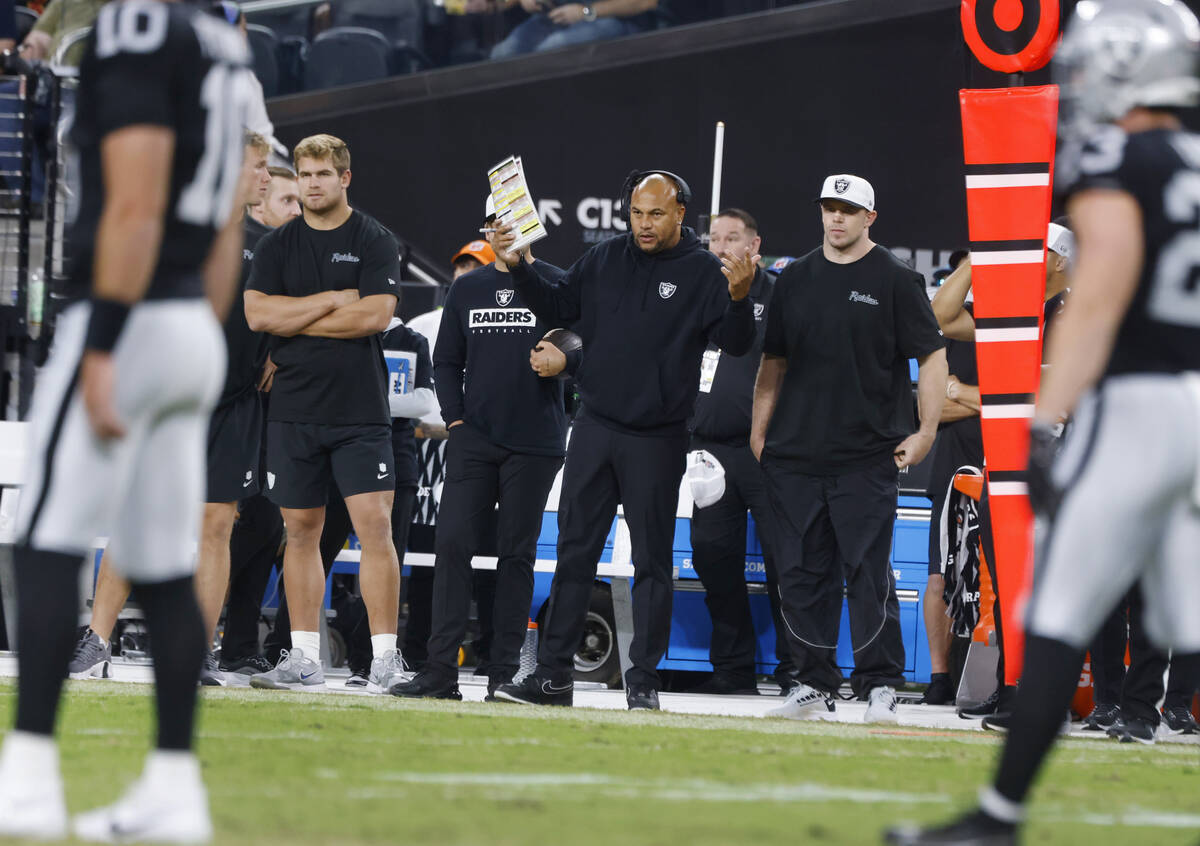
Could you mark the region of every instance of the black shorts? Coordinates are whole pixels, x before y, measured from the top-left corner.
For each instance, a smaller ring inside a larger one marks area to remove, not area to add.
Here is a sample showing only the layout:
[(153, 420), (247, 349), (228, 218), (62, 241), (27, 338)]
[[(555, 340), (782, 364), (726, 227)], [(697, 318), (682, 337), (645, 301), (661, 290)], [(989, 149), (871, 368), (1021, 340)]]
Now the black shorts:
[(207, 441), (207, 474), (206, 503), (221, 503), (238, 501), (257, 494), (262, 486), (259, 477), (259, 459), (262, 431), (262, 405), (257, 391), (249, 391), (227, 403), (218, 406), (210, 417)]
[(390, 426), (386, 424), (354, 424), (342, 425), (269, 421), (267, 428), (267, 497), (282, 508), (312, 508), (325, 506), (331, 483), (335, 481), (343, 497), (370, 492), (395, 490), (395, 472)]

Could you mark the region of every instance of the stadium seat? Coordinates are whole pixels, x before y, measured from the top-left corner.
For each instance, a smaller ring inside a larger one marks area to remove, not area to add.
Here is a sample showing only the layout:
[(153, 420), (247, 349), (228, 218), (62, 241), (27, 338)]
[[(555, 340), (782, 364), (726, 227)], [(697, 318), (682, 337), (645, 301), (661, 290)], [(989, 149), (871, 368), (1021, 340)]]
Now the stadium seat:
[(279, 95), (296, 93), (302, 91), (304, 86), (304, 69), (309, 49), (308, 39), (302, 36), (283, 36), (278, 43), (277, 56), (279, 74)]
[(385, 9), (371, 0), (343, 0), (334, 6), (333, 20), (336, 27), (355, 27), (375, 30), (384, 36), (392, 45), (395, 51), (392, 63), (393, 73), (408, 73), (431, 67), (432, 63), (425, 53), (425, 21), (421, 3), (416, 0), (389, 0)]
[(387, 39), (377, 31), (356, 27), (335, 27), (320, 34), (310, 45), (304, 71), (304, 89), (311, 90), (345, 85), (385, 78), (391, 74), (393, 50)]
[(274, 97), (279, 93), (280, 83), (279, 56), (279, 42), (273, 30), (259, 24), (247, 24), (247, 37), (252, 52), (254, 72), (262, 86), (265, 97)]
[(306, 38), (310, 37), (312, 7), (308, 5), (264, 11), (253, 11), (247, 12), (247, 18), (248, 24), (256, 24), (267, 27), (280, 39), (290, 36)]

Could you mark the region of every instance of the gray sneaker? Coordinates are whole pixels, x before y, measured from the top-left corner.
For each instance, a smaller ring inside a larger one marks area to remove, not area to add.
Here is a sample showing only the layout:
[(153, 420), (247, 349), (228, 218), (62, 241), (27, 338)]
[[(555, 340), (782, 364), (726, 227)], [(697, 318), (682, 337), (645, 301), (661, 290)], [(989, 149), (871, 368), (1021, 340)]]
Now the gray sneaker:
[(322, 667), (318, 662), (306, 657), (301, 649), (294, 648), (290, 650), (281, 650), (279, 662), (271, 671), (254, 675), (250, 679), (250, 687), (266, 689), (295, 690), (323, 686), (325, 681)]
[(228, 682), (225, 675), (219, 668), (217, 659), (210, 649), (205, 655), (200, 672), (199, 684), (203, 686), (226, 686)]
[(68, 670), (71, 679), (110, 678), (111, 652), (111, 643), (103, 643), (97, 634), (88, 627), (77, 643)]
[(411, 678), (411, 674), (407, 671), (400, 650), (394, 649), (386, 652), (382, 657), (373, 659), (366, 688), (371, 694), (386, 694), (392, 685), (407, 681)]

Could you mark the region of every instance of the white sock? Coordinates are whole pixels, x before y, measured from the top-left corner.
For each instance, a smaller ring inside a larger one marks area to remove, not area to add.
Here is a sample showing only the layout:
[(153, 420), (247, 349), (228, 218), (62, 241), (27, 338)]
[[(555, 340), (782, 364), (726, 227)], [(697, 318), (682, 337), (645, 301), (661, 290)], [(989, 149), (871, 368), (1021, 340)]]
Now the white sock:
[(310, 632), (293, 630), (291, 633), (291, 644), (294, 649), (298, 649), (302, 652), (303, 656), (320, 663), (320, 636), (319, 632)]
[(97, 634), (93, 629), (91, 633), (95, 634), (101, 644), (102, 647), (108, 647), (108, 641), (102, 637)]
[(371, 640), (373, 658), (377, 659), (385, 657), (386, 653), (397, 648), (397, 637), (395, 633), (388, 634), (372, 635)]
[(0, 770), (14, 775), (19, 773), (21, 777), (38, 780), (59, 777), (59, 759), (56, 741), (50, 736), (28, 732), (14, 730), (6, 736), (0, 756)]
[(1024, 805), (1013, 802), (1000, 794), (992, 785), (981, 789), (979, 795), (979, 803), (981, 810), (995, 819), (1015, 825), (1023, 821), (1025, 814)]
[(191, 750), (170, 750), (154, 749), (147, 755), (144, 773), (146, 780), (152, 783), (171, 785), (191, 784), (200, 781), (200, 770), (197, 758)]

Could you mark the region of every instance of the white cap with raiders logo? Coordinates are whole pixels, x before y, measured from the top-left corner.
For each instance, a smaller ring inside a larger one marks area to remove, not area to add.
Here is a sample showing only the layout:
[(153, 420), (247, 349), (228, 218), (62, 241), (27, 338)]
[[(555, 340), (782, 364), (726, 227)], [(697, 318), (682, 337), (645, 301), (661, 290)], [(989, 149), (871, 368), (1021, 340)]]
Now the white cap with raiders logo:
[(874, 211), (875, 197), (873, 188), (869, 182), (861, 177), (849, 174), (837, 174), (826, 177), (818, 201), (829, 199), (839, 200), (844, 202), (870, 211)]
[(1070, 259), (1074, 248), (1074, 237), (1071, 230), (1052, 222), (1048, 225), (1047, 248), (1051, 251), (1065, 258)]

